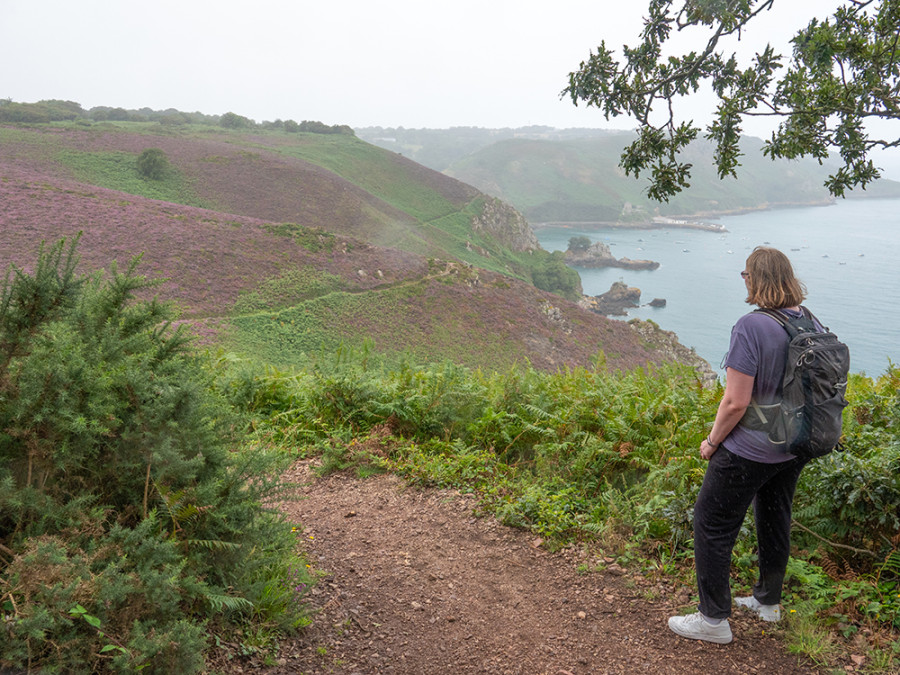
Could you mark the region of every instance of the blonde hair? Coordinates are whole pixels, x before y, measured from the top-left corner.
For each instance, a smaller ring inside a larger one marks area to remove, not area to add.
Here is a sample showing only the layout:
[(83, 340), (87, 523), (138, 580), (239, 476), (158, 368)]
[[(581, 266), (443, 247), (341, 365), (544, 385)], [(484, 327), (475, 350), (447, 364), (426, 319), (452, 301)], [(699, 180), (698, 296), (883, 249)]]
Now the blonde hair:
[(787, 256), (777, 249), (761, 246), (757, 246), (748, 257), (746, 263), (746, 271), (750, 274), (747, 280), (748, 294), (746, 302), (767, 309), (778, 309), (800, 305), (806, 296), (806, 287), (795, 276), (790, 261)]

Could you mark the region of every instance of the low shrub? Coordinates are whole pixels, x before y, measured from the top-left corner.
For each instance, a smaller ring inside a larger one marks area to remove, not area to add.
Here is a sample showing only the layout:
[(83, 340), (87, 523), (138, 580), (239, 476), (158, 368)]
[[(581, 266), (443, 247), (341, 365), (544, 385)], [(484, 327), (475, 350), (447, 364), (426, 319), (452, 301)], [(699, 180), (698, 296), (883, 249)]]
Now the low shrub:
[(139, 173), (146, 178), (154, 180), (160, 180), (164, 178), (169, 168), (168, 158), (163, 150), (156, 148), (148, 148), (141, 152), (137, 159), (137, 165)]

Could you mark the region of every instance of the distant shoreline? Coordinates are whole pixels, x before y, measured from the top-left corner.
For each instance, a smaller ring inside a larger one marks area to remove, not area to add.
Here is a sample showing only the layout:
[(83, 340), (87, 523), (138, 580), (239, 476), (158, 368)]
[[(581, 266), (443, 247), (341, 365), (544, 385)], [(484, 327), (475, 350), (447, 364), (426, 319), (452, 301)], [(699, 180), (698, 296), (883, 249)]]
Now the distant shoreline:
[(530, 224), (533, 230), (555, 227), (566, 229), (618, 229), (641, 230), (682, 228), (721, 232), (727, 231), (721, 224), (708, 222), (701, 219), (713, 219), (728, 216), (734, 216), (773, 210), (830, 206), (836, 203), (834, 197), (820, 201), (802, 202), (768, 203), (757, 206), (729, 210), (701, 212), (690, 214), (654, 217), (651, 221), (549, 221)]
[(727, 232), (726, 228), (720, 224), (677, 218), (658, 218), (650, 222), (630, 223), (597, 221), (567, 222), (547, 222), (530, 224), (533, 230), (555, 227), (574, 230), (587, 229), (619, 229), (640, 230), (663, 229), (693, 229), (718, 232)]

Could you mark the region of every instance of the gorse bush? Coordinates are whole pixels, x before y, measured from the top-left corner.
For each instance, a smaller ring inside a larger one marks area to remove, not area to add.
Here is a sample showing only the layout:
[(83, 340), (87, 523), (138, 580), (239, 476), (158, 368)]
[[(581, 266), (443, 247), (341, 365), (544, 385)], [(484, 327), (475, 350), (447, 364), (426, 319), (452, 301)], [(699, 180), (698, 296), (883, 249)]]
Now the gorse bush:
[(137, 159), (137, 165), (139, 173), (145, 177), (154, 180), (160, 180), (164, 178), (169, 168), (168, 158), (163, 150), (156, 148), (149, 148), (141, 152)]
[[(217, 394), (212, 368), (190, 351), (184, 334), (169, 328), (170, 310), (154, 301), (135, 298), (152, 290), (152, 283), (136, 274), (137, 259), (121, 274), (114, 266), (108, 274), (77, 275), (76, 240), (66, 247), (63, 242), (42, 251), (31, 274), (14, 268), (0, 290), (0, 604), (5, 619), (0, 628), (0, 666), (56, 672), (196, 672), (202, 668), (207, 632), (258, 615), (268, 589), (278, 582), (269, 571), (283, 568), (294, 546), (290, 527), (259, 504), (278, 495), (279, 485), (272, 476), (282, 460), (261, 449), (235, 450), (230, 432), (235, 419), (222, 397)], [(302, 620), (302, 607), (283, 605), (270, 618), (287, 625)]]

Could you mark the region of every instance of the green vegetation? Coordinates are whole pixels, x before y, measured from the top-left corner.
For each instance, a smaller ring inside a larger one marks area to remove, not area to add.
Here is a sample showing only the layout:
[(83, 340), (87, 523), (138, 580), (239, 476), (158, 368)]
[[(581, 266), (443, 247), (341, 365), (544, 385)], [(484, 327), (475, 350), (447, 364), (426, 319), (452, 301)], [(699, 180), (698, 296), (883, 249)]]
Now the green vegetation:
[[(345, 129), (303, 122), (294, 134), (275, 129), (246, 134), (249, 128), (236, 117), (225, 115), (226, 126), (202, 127), (184, 122), (174, 126), (128, 121), (107, 122), (92, 129), (78, 129), (79, 137), (102, 138), (115, 144), (115, 137), (142, 133), (151, 144), (154, 138), (184, 137), (187, 143), (202, 143), (211, 133), (247, 151), (238, 157), (207, 157), (201, 162), (222, 161), (224, 170), (242, 175), (241, 162), (282, 164), (281, 154), (320, 166), (334, 175), (323, 184), (350, 182), (360, 188), (362, 201), (352, 203), (353, 215), (347, 216), (348, 204), (322, 211), (327, 217), (312, 224), (384, 247), (393, 247), (431, 257), (457, 260), (529, 282), (551, 262), (544, 252), (522, 253), (495, 239), (487, 229), (475, 232), (472, 222), (481, 215), (486, 198), (470, 186), (464, 186), (356, 138)], [(78, 181), (163, 201), (227, 211), (223, 201), (240, 214), (242, 209), (259, 198), (259, 187), (250, 180), (235, 183), (235, 194), (218, 195), (219, 186), (205, 192), (202, 187), (204, 169), (195, 166), (196, 160), (152, 147), (139, 153), (111, 150), (86, 150), (67, 142), (68, 137), (43, 132), (40, 128), (0, 128), (0, 136), (17, 145), (44, 152), (71, 171)], [(569, 278), (564, 284), (544, 286), (572, 299), (574, 286)], [(287, 226), (272, 225), (271, 230), (294, 236)], [(295, 184), (289, 180), (277, 189), (292, 190)], [(350, 218), (351, 225), (342, 231), (340, 221)], [(242, 189), (247, 191), (248, 200), (240, 199)], [(328, 199), (327, 186), (325, 194), (312, 197)], [(296, 209), (290, 207), (290, 217), (296, 217)], [(67, 122), (58, 122), (58, 126), (73, 126)]]
[[(538, 533), (552, 547), (574, 544), (591, 548), (597, 561), (611, 557), (642, 574), (693, 587), (691, 510), (706, 467), (697, 451), (723, 391), (702, 389), (692, 371), (673, 367), (648, 372), (608, 373), (600, 357), (597, 368), (544, 374), (524, 366), (497, 373), (474, 372), (449, 363), (422, 368), (406, 364), (386, 365), (369, 350), (341, 350), (335, 362), (322, 362), (288, 375), (270, 371), (255, 378), (256, 427), (265, 439), (291, 453), (321, 456), (323, 471), (352, 470), (362, 476), (381, 471), (394, 471), (416, 484), (450, 487), (479, 496), (479, 508), (508, 524)], [(900, 370), (893, 368), (877, 379), (853, 376), (846, 422), (846, 450), (814, 462), (803, 474), (796, 499), (794, 549), (785, 590), (785, 622), (773, 628), (793, 650), (819, 662), (827, 662), (829, 646), (867, 635), (869, 661), (896, 668), (900, 632), (900, 438), (897, 432)], [(737, 544), (735, 590), (747, 591), (753, 582), (755, 543), (748, 526)]]
[(248, 118), (237, 114), (233, 112), (228, 112), (223, 114), (219, 122), (221, 126), (230, 129), (246, 129), (252, 126), (253, 122)]
[(277, 472), (287, 459), (234, 434), (242, 421), (224, 397), (236, 388), (217, 375), (213, 365), (193, 355), (182, 333), (168, 329), (169, 309), (154, 302), (137, 302), (133, 297), (153, 285), (135, 274), (135, 261), (125, 271), (84, 277), (76, 274), (75, 241), (68, 248), (61, 242), (40, 254), (33, 275), (16, 268), (0, 290), (0, 547), (1, 667), (46, 672), (200, 672), (210, 633), (237, 640), (241, 630), (252, 625), (272, 636), (307, 622), (299, 593), (313, 580), (293, 551), (296, 536), (280, 516), (261, 505), (282, 493)]
[(19, 103), (8, 100), (0, 101), (0, 122), (40, 124), (58, 121), (74, 120), (82, 116), (84, 112), (78, 104), (70, 101), (48, 100), (33, 104)]
[[(773, 204), (825, 204), (830, 198), (822, 184), (838, 164), (827, 158), (823, 167), (813, 158), (774, 162), (760, 154), (765, 141), (747, 136), (741, 138), (742, 166), (737, 169), (738, 180), (719, 181), (713, 165), (715, 146), (700, 140), (684, 149), (683, 159), (693, 164), (691, 188), (671, 197), (665, 204), (648, 199), (645, 182), (626, 175), (618, 166), (623, 146), (635, 138), (633, 134), (590, 129), (536, 130), (511, 130), (402, 130), (357, 130), (362, 138), (387, 149), (402, 150), (404, 154), (469, 184), (516, 207), (532, 224), (550, 222), (645, 222), (654, 215), (680, 215), (754, 209)], [(848, 191), (847, 196), (894, 198), (900, 195), (900, 186), (895, 181), (879, 180), (863, 190)], [(440, 161), (431, 154), (451, 147), (464, 147), (467, 140), (472, 142), (471, 149)], [(389, 142), (382, 139), (386, 136), (396, 140)]]
[[(165, 165), (155, 154), (152, 160), (144, 159), (147, 169), (153, 171), (153, 176), (146, 174), (142, 168), (141, 158), (146, 152), (136, 156), (131, 153), (118, 151), (102, 152), (82, 152), (66, 149), (56, 153), (57, 160), (72, 171), (77, 180), (114, 190), (149, 198), (205, 208), (209, 206), (196, 196), (189, 183), (178, 169), (166, 161)], [(161, 160), (165, 160), (164, 153)]]
[(275, 225), (270, 224), (264, 225), (269, 231), (282, 236), (290, 237), (308, 251), (313, 252), (326, 251), (330, 253), (334, 249), (335, 235), (326, 231), (302, 226), (291, 223), (282, 223)]
[(447, 129), (427, 129), (368, 127), (356, 128), (357, 135), (368, 142), (391, 151), (399, 153), (427, 167), (443, 172), (455, 162), (488, 146), (501, 141), (517, 138), (552, 140), (567, 140), (603, 137), (620, 132), (603, 129), (588, 129), (584, 128), (560, 129), (538, 125), (510, 128), (454, 127)]
[(582, 236), (576, 236), (569, 239), (567, 251), (575, 252), (584, 252), (590, 247), (591, 241), (589, 237), (581, 235)]
[(0, 122), (35, 124), (46, 124), (51, 122), (78, 121), (88, 125), (92, 122), (135, 122), (140, 123), (153, 122), (168, 126), (176, 126), (188, 124), (218, 126), (231, 129), (252, 129), (281, 130), (291, 133), (301, 132), (327, 134), (344, 134), (353, 135), (353, 130), (348, 125), (327, 125), (318, 121), (303, 121), (285, 120), (265, 121), (258, 123), (251, 119), (233, 112), (228, 112), (220, 116), (196, 112), (186, 113), (174, 109), (156, 110), (145, 108), (128, 110), (120, 107), (97, 106), (85, 111), (77, 102), (57, 100), (44, 100), (34, 103), (20, 103), (7, 99), (0, 99)]
[(322, 166), (411, 217), (410, 223), (387, 223), (369, 237), (372, 242), (384, 246), (391, 246), (433, 257), (456, 258), (482, 268), (532, 282), (536, 278), (544, 284), (537, 287), (575, 300), (579, 296), (580, 280), (574, 270), (559, 270), (557, 261), (548, 252), (516, 253), (487, 234), (473, 233), (472, 220), (479, 215), (484, 204), (484, 196), (466, 189), (462, 201), (453, 201), (422, 179), (414, 165), (396, 161), (394, 156), (356, 138), (345, 135), (311, 135), (298, 138), (298, 143), (278, 146), (279, 152)]
[(141, 153), (137, 159), (137, 165), (139, 173), (145, 177), (154, 180), (162, 180), (171, 167), (165, 154), (161, 149), (155, 148), (148, 148)]
[[(74, 247), (52, 246), (29, 274), (16, 269), (0, 292), (0, 611), (0, 667), (61, 672), (199, 672), (213, 643), (230, 644), (240, 652), (273, 648), (282, 634), (307, 622), (303, 596), (314, 579), (294, 550), (296, 534), (269, 506), (285, 493), (277, 477), (297, 456), (319, 456), (323, 471), (395, 472), (415, 484), (448, 486), (477, 495), (480, 511), (539, 534), (550, 546), (581, 545), (593, 553), (591, 569), (609, 558), (640, 573), (692, 588), (691, 510), (706, 465), (695, 452), (712, 419), (722, 391), (703, 389), (692, 371), (677, 367), (612, 373), (602, 352), (593, 368), (544, 373), (520, 362), (523, 343), (506, 339), (484, 310), (514, 300), (501, 292), (509, 277), (488, 283), (476, 267), (500, 271), (569, 296), (577, 283), (556, 254), (515, 252), (472, 229), (482, 195), (426, 188), (406, 163), (342, 133), (316, 135), (254, 129), (253, 137), (215, 127), (176, 128), (165, 134), (210, 134), (253, 149), (253, 161), (275, 152), (319, 162), (389, 206), (401, 225), (395, 240), (412, 250), (439, 251), (422, 279), (410, 276), (363, 291), (354, 280), (307, 265), (290, 268), (240, 296), (230, 311), (227, 341), (251, 361), (199, 356), (170, 324), (170, 308), (139, 300), (154, 290), (134, 269), (85, 277), (74, 274)], [(897, 670), (900, 626), (900, 370), (892, 367), (881, 378), (852, 377), (846, 420), (846, 450), (812, 464), (804, 473), (796, 500), (795, 548), (786, 589), (786, 621), (775, 629), (793, 650), (826, 664), (832, 652), (864, 648), (873, 673)], [(191, 203), (186, 160), (171, 150), (170, 168), (159, 181), (141, 177), (135, 152), (79, 152), (28, 128), (1, 129), (20, 156), (58, 157), (83, 181), (180, 203)], [(335, 234), (290, 223), (266, 226), (324, 260), (337, 255)], [(747, 532), (737, 545), (735, 587), (749, 587), (755, 549)], [(153, 136), (158, 123), (120, 121), (77, 130), (78, 137), (128, 128)], [(476, 306), (464, 302), (476, 285), (495, 303)], [(469, 370), (477, 363), (492, 363), (492, 370)], [(434, 366), (436, 352), (449, 360)]]
[[(263, 362), (281, 367), (306, 365), (324, 353), (332, 353), (341, 349), (373, 349), (395, 363), (411, 358), (418, 362), (428, 362), (437, 353), (463, 364), (491, 362), (510, 366), (520, 360), (516, 346), (485, 330), (475, 312), (467, 313), (458, 306), (445, 306), (455, 301), (452, 296), (428, 296), (428, 283), (422, 280), (365, 292), (336, 291), (276, 310), (266, 310), (232, 317), (228, 343), (238, 353), (251, 354)], [(420, 312), (427, 296), (429, 305), (427, 316), (416, 322), (384, 321), (384, 317), (402, 317), (411, 312)], [(325, 292), (326, 279), (312, 279), (312, 288)], [(238, 303), (243, 308), (261, 296), (255, 295)], [(442, 323), (448, 317), (454, 317), (454, 323)]]
[(579, 300), (581, 293), (581, 282), (578, 273), (566, 264), (564, 254), (558, 251), (546, 256), (542, 256), (540, 264), (535, 266), (532, 271), (532, 280), (535, 287), (550, 292), (556, 293), (573, 300)]
[(265, 311), (278, 310), (295, 306), (307, 300), (321, 297), (335, 291), (344, 290), (349, 285), (343, 278), (320, 271), (312, 267), (290, 269), (279, 277), (269, 280), (257, 289), (241, 296), (233, 308), (234, 314), (242, 315)]

